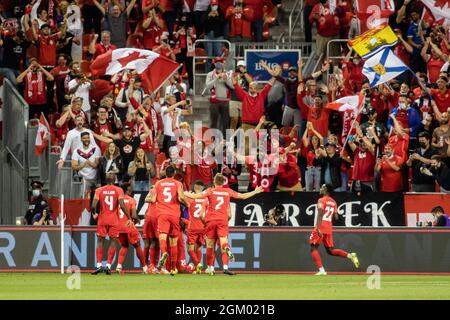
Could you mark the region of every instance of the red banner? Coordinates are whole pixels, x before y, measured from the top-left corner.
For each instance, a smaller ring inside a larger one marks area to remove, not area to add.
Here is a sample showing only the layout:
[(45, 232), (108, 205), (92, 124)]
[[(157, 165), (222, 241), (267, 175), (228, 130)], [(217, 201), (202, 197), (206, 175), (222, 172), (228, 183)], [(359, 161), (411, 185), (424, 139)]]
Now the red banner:
[[(66, 219), (65, 222), (66, 225), (89, 225), (90, 216), (89, 199), (72, 199), (64, 201), (64, 215)], [(61, 202), (59, 198), (49, 198), (48, 201), (50, 207), (52, 211), (52, 217), (54, 221), (56, 221), (61, 211)]]
[(431, 211), (434, 207), (439, 206), (443, 207), (445, 213), (450, 213), (450, 194), (438, 194), (440, 193), (433, 194), (429, 194), (405, 194), (404, 197), (405, 215), (406, 225), (410, 227), (415, 227), (417, 222), (429, 222), (433, 221), (433, 217)]

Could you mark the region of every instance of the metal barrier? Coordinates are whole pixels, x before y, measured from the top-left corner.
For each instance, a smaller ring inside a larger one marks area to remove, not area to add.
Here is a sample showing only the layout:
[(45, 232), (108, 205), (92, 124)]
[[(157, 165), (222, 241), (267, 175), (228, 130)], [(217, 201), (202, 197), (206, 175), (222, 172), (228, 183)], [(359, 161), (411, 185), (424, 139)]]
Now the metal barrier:
[[(302, 28), (304, 26), (303, 15), (304, 5), (303, 0), (296, 0), (296, 1), (289, 16), (289, 37), (288, 35), (289, 42), (292, 42), (292, 36), (295, 29), (300, 18), (300, 24)], [(298, 10), (297, 14), (295, 15), (295, 10)]]
[(23, 216), (27, 210), (28, 204), (28, 135), (27, 129), (29, 108), (28, 105), (10, 82), (5, 77), (3, 84), (3, 94), (1, 98), (3, 102), (2, 110), (3, 120), (3, 130), (2, 151), (0, 155), (1, 190), (0, 221), (1, 224), (16, 224), (16, 216)]
[[(332, 45), (337, 45), (342, 46), (340, 45), (344, 44), (346, 45), (349, 40), (350, 39), (332, 39), (334, 40), (330, 40), (327, 44), (326, 53), (326, 57), (327, 59), (332, 61), (333, 64), (340, 61), (345, 58), (345, 55), (335, 56), (331, 56), (330, 47)], [(333, 69), (331, 68), (329, 68), (327, 72), (327, 79), (330, 77), (328, 77), (332, 72), (333, 74)]]

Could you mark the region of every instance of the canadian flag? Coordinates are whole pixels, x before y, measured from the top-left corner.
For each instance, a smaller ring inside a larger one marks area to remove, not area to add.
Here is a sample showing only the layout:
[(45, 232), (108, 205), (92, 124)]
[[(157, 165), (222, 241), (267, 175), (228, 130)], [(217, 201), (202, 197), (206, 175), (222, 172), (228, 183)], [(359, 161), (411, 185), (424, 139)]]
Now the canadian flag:
[(105, 75), (113, 75), (122, 70), (127, 69), (136, 70), (140, 76), (143, 84), (144, 89), (148, 92), (156, 92), (168, 78), (169, 78), (179, 69), (181, 65), (159, 54), (149, 50), (130, 48), (120, 48), (105, 53), (97, 57), (93, 62), (90, 67), (93, 74), (98, 76)]
[(48, 123), (44, 115), (41, 112), (39, 123), (38, 131), (36, 136), (35, 145), (35, 155), (40, 156), (48, 146), (48, 138), (50, 134), (50, 128)]
[(436, 23), (442, 25), (447, 24), (445, 25), (450, 25), (450, 0), (422, 0), (423, 3), (434, 18)]
[(395, 7), (394, 0), (356, 0), (356, 9), (358, 18), (360, 19), (361, 33), (363, 33), (368, 30), (375, 28), (384, 24), (388, 24), (389, 17), (395, 12)]
[(353, 110), (356, 113), (363, 100), (363, 98), (360, 94), (360, 96), (354, 95), (356, 96), (346, 96), (339, 99), (335, 101), (328, 103), (326, 107), (328, 109), (334, 110), (335, 111), (344, 112)]

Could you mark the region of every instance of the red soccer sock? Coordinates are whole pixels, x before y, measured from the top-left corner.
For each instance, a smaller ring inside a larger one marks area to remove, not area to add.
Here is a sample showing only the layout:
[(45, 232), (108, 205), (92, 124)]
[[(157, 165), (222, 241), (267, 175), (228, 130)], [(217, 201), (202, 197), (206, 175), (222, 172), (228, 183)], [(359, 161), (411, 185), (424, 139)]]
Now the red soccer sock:
[(319, 253), (317, 250), (313, 250), (311, 253), (312, 257), (313, 260), (316, 265), (319, 269), (323, 267), (322, 261)]
[(150, 260), (151, 262), (151, 258), (150, 247), (145, 246), (143, 252), (144, 256), (144, 260), (147, 265), (149, 261), (149, 254), (150, 256)]
[(197, 251), (197, 260), (200, 264), (201, 263), (203, 254), (202, 249), (203, 248), (199, 248)]
[(158, 262), (157, 259), (160, 257), (157, 257), (155, 252), (155, 250), (156, 252), (155, 247), (150, 247), (149, 250), (150, 260), (150, 264), (153, 264), (151, 265), (156, 266)]
[(101, 265), (103, 258), (103, 248), (96, 248), (96, 257), (97, 263), (100, 263)]
[(348, 253), (343, 250), (339, 249), (333, 249), (332, 248), (331, 253), (333, 256), (337, 256), (345, 258), (347, 258), (348, 254)]
[(178, 247), (175, 245), (170, 247), (170, 254), (171, 270), (175, 270), (177, 266), (178, 252)]
[(137, 256), (141, 264), (141, 267), (143, 267), (147, 265), (147, 261), (148, 261), (144, 256), (144, 254), (141, 247), (139, 246), (140, 247), (135, 247), (136, 253)]
[(167, 241), (165, 240), (160, 240), (159, 242), (160, 246), (160, 250), (162, 254), (166, 253), (167, 251)]
[(227, 241), (226, 243), (223, 244), (221, 248), (222, 248), (223, 252), (224, 251), (228, 248), (229, 248), (229, 245)]
[(223, 265), (227, 265), (227, 267), (229, 262), (228, 255), (225, 253), (227, 252), (222, 252), (222, 261)]
[(214, 265), (214, 258), (215, 260), (214, 253), (214, 249), (212, 248), (207, 248), (206, 253), (206, 258), (207, 266), (213, 267)]
[(116, 247), (114, 246), (115, 247), (110, 247), (108, 250), (108, 257), (107, 262), (108, 264), (112, 264), (113, 259), (116, 253)]
[(194, 249), (190, 249), (189, 251), (188, 249), (188, 253), (192, 263), (196, 266), (199, 263), (196, 252), (195, 253)]
[(119, 251), (118, 262), (118, 264), (122, 265), (125, 259), (128, 249), (128, 247), (121, 247)]

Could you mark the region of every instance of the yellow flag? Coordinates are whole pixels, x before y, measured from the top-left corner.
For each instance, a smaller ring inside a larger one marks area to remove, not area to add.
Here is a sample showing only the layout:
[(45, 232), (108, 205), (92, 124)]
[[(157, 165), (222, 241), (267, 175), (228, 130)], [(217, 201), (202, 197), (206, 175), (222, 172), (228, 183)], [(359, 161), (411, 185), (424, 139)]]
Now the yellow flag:
[(397, 43), (398, 39), (396, 35), (388, 24), (374, 29), (370, 29), (361, 35), (349, 41), (349, 44), (353, 49), (359, 55), (363, 58), (368, 58), (379, 52), (381, 50), (387, 47), (393, 46)]

